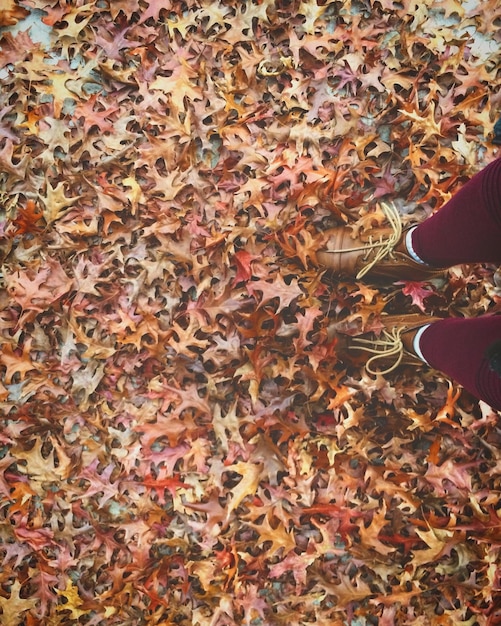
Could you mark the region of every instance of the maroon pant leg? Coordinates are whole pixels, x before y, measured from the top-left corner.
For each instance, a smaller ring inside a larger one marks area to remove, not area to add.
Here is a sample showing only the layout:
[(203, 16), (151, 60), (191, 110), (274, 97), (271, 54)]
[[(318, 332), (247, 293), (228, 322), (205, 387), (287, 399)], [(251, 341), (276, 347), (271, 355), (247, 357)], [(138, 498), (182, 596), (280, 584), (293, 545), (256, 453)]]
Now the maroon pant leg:
[(463, 263), (501, 263), (501, 158), (492, 162), (477, 174), (467, 183), (443, 206), (433, 215), (418, 226), (414, 232), (412, 240), (414, 250), (423, 261), (439, 267), (448, 267)]
[(496, 410), (501, 410), (501, 374), (491, 369), (491, 360), (486, 355), (486, 351), (497, 341), (501, 340), (501, 315), (487, 315), (471, 319), (453, 318), (441, 320), (433, 323), (426, 329), (421, 337), (420, 346), (423, 356), (432, 367), (442, 372), (460, 384), (476, 397), (484, 401)]

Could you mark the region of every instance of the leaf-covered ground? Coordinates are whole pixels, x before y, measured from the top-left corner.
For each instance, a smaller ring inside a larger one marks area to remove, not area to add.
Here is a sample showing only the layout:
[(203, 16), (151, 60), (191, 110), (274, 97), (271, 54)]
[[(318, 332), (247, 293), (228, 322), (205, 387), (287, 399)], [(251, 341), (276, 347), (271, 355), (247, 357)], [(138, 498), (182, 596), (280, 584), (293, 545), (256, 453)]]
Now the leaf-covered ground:
[(470, 317), (501, 309), (501, 279), (494, 266), (455, 267), (445, 281), (377, 287), (359, 282), (335, 281), (315, 266), (315, 253), (330, 226), (346, 222), (362, 227), (382, 220), (379, 200), (393, 200), (405, 219), (420, 219), (438, 209), (468, 178), (497, 156), (491, 133), (501, 107), (500, 82), (501, 6), (497, 0), (197, 0), (3, 1), (0, 13), (0, 151), (2, 286), (1, 298), (0, 621), (6, 625), (307, 625), (496, 625), (501, 620), (501, 434), (499, 416), (432, 370), (403, 369), (385, 377), (365, 375), (362, 362), (344, 363), (325, 329), (340, 320), (352, 333), (381, 328), (381, 314), (406, 311)]

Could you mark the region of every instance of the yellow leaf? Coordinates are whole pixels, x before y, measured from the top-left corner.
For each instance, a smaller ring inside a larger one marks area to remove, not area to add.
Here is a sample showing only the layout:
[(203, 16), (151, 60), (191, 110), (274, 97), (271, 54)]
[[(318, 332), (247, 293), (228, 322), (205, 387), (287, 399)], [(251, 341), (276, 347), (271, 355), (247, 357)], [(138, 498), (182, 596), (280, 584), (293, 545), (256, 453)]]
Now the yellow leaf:
[(66, 72), (61, 71), (57, 72), (54, 72), (50, 74), (51, 85), (44, 88), (45, 92), (53, 96), (54, 110), (54, 117), (59, 119), (65, 100), (68, 99), (75, 100), (75, 94), (67, 88), (66, 84), (72, 77)]
[(169, 36), (173, 38), (175, 37), (175, 31), (178, 31), (183, 39), (185, 39), (188, 33), (188, 29), (192, 28), (196, 28), (197, 24), (197, 19), (199, 16), (198, 12), (192, 12), (185, 15), (177, 15), (175, 19), (166, 19), (166, 24), (169, 32)]
[(86, 27), (88, 23), (92, 18), (95, 10), (95, 1), (78, 7), (73, 7), (67, 6), (67, 8), (71, 10), (64, 14), (64, 27), (60, 31), (60, 36), (76, 40), (79, 40), (81, 31)]
[(325, 10), (325, 6), (318, 6), (316, 2), (307, 2), (303, 0), (300, 5), (297, 11), (298, 15), (302, 15), (306, 18), (303, 27), (307, 34), (315, 34), (315, 24), (323, 14)]
[(243, 448), (245, 445), (239, 429), (241, 422), (236, 412), (238, 402), (236, 400), (228, 410), (224, 416), (222, 414), (220, 404), (214, 405), (212, 421), (215, 435), (221, 443), (224, 450), (228, 453), (229, 447), (229, 441), (235, 442)]
[(69, 210), (81, 196), (73, 197), (67, 197), (65, 194), (65, 181), (61, 181), (53, 188), (49, 183), (47, 184), (46, 195), (40, 197), (43, 203), (43, 215), (48, 225), (65, 215)]
[(248, 462), (239, 462), (225, 468), (225, 471), (234, 472), (241, 475), (242, 479), (232, 490), (230, 499), (227, 508), (226, 523), (228, 521), (232, 513), (248, 495), (255, 495), (262, 471), (262, 464), (256, 464)]
[(70, 611), (72, 619), (77, 620), (83, 615), (87, 614), (89, 612), (78, 608), (82, 606), (83, 602), (79, 595), (78, 588), (69, 578), (64, 591), (56, 590), (57, 594), (67, 601), (57, 606), (57, 611)]
[(416, 527), (416, 532), (421, 539), (428, 545), (428, 549), (413, 551), (412, 566), (417, 567), (430, 563), (435, 563), (447, 545), (447, 539), (451, 539), (455, 532), (441, 529), (431, 529), (428, 531), (423, 531), (417, 528)]
[(424, 112), (413, 110), (408, 111), (403, 109), (398, 110), (401, 114), (412, 121), (412, 134), (423, 134), (422, 143), (434, 138), (442, 136), (441, 125), (435, 121), (435, 113), (436, 105), (432, 101)]
[(372, 548), (382, 555), (387, 555), (395, 551), (395, 547), (387, 546), (380, 541), (378, 537), (382, 529), (388, 522), (386, 519), (387, 509), (386, 504), (383, 500), (383, 504), (381, 510), (375, 512), (371, 522), (368, 528), (362, 523), (360, 527), (360, 535), (362, 544), (369, 548)]
[(158, 90), (170, 96), (170, 100), (176, 113), (183, 112), (185, 108), (184, 99), (193, 100), (202, 100), (202, 89), (190, 80), (198, 77), (197, 73), (192, 69), (186, 61), (180, 58), (180, 64), (170, 77), (158, 76), (152, 83), (149, 88), (151, 90)]
[(460, 153), (467, 163), (475, 163), (478, 146), (478, 142), (468, 141), (466, 138), (466, 127), (464, 123), (461, 123), (458, 129), (458, 137), (456, 141), (452, 141), (452, 145), (455, 150)]
[(123, 179), (122, 184), (126, 187), (131, 189), (131, 191), (128, 195), (132, 208), (132, 213), (135, 214), (139, 203), (144, 201), (144, 196), (140, 186), (136, 180), (132, 176), (127, 178)]
[(15, 448), (13, 450), (13, 455), (16, 459), (26, 461), (26, 465), (20, 465), (20, 471), (30, 478), (31, 487), (35, 489), (39, 489), (39, 483), (51, 482), (55, 482), (59, 483), (62, 479), (66, 479), (71, 471), (71, 461), (66, 455), (62, 447), (55, 442), (52, 442), (54, 447), (49, 454), (43, 454), (42, 449), (43, 443), (38, 439), (33, 448), (26, 450)]
[(107, 342), (100, 340), (95, 340), (87, 335), (84, 330), (80, 325), (75, 315), (71, 313), (68, 320), (68, 334), (71, 330), (75, 338), (73, 344), (80, 343), (87, 347), (85, 352), (82, 356), (87, 359), (90, 358), (106, 359), (115, 354), (116, 350), (112, 345), (108, 345), (113, 342), (109, 339)]
[(257, 531), (259, 535), (259, 538), (257, 542), (258, 545), (267, 542), (271, 542), (271, 548), (267, 551), (267, 555), (271, 557), (283, 547), (282, 557), (284, 556), (296, 547), (296, 542), (292, 532), (288, 532), (280, 521), (275, 528), (270, 524), (269, 515), (268, 513), (261, 524), (248, 523), (249, 525)]

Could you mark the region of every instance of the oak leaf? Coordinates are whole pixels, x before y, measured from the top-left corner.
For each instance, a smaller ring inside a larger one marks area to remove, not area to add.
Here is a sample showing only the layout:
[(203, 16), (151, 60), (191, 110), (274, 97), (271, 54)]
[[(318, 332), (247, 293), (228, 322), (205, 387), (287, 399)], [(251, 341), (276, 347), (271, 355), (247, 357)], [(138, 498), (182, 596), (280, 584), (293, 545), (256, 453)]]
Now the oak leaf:
[(263, 544), (267, 542), (271, 542), (271, 546), (267, 551), (267, 555), (271, 556), (275, 555), (278, 551), (282, 550), (282, 557), (291, 552), (297, 546), (292, 532), (288, 532), (281, 522), (279, 521), (272, 525), (270, 518), (270, 513), (268, 513), (260, 524), (248, 522), (247, 525), (253, 528), (259, 534), (258, 545)]
[(17, 626), (24, 623), (24, 614), (34, 608), (37, 602), (36, 598), (23, 598), (19, 595), (22, 589), (20, 582), (16, 579), (12, 584), (10, 588), (9, 597), (0, 596), (1, 619), (4, 624), (11, 626)]
[[(0, 356), (0, 364), (5, 367), (4, 382), (8, 385), (12, 384), (15, 377), (22, 381), (24, 380), (28, 372), (40, 369), (40, 365), (33, 361), (31, 357), (31, 350), (32, 340), (30, 337), (23, 346), (16, 347), (12, 344), (7, 342), (2, 345)], [(5, 390), (4, 395), (6, 391), (8, 396), (9, 391)]]
[(443, 552), (447, 549), (449, 541), (454, 535), (454, 531), (443, 529), (435, 529), (431, 528), (426, 532), (416, 528), (416, 532), (421, 539), (428, 547), (427, 549), (413, 551), (412, 565), (417, 568), (427, 563), (434, 562), (439, 559)]
[(47, 183), (45, 196), (39, 196), (44, 206), (43, 209), (43, 216), (48, 226), (66, 214), (75, 203), (79, 200), (80, 196), (74, 197), (66, 197), (65, 190), (66, 185), (64, 181), (59, 181), (55, 187), (51, 186), (50, 182)]
[(81, 119), (85, 130), (87, 132), (96, 127), (100, 133), (108, 132), (112, 132), (114, 128), (113, 120), (120, 108), (116, 106), (106, 107), (99, 107), (98, 94), (95, 94), (84, 102), (80, 102), (76, 105), (74, 114), (77, 119)]
[(302, 0), (297, 11), (298, 14), (305, 17), (303, 27), (306, 33), (313, 34), (315, 33), (315, 23), (321, 18), (325, 11), (325, 6), (318, 6), (316, 3), (310, 2), (306, 0)]
[(230, 442), (235, 443), (243, 449), (245, 448), (245, 443), (240, 432), (240, 428), (242, 425), (242, 421), (237, 414), (237, 402), (235, 401), (223, 416), (219, 403), (215, 405), (213, 410), (212, 421), (215, 436), (219, 439), (224, 450), (229, 452)]
[(54, 8), (57, 12), (55, 17), (51, 15), (51, 11), (46, 8), (47, 14), (44, 19), (54, 23), (62, 24), (58, 30), (60, 38), (68, 38), (71, 40), (78, 40), (81, 33), (93, 17), (95, 9), (95, 1), (75, 8), (70, 5), (64, 5), (64, 11), (62, 16), (59, 11), (59, 7)]
[(203, 96), (201, 88), (193, 81), (197, 76), (196, 70), (191, 67), (185, 59), (180, 58), (177, 66), (170, 76), (159, 76), (150, 84), (149, 89), (154, 91), (156, 90), (160, 91), (168, 96), (175, 112), (180, 113), (185, 110), (185, 98), (189, 101), (202, 100)]
[(13, 180), (24, 180), (29, 162), (29, 158), (28, 154), (18, 155), (19, 148), (15, 148), (15, 143), (11, 138), (7, 137), (3, 147), (0, 151), (0, 164), (3, 170), (9, 173)]
[(68, 579), (64, 590), (57, 589), (56, 592), (60, 598), (65, 601), (57, 605), (57, 612), (69, 611), (71, 615), (71, 619), (77, 621), (81, 616), (86, 615), (88, 611), (80, 608), (84, 603), (80, 595), (78, 587), (73, 583), (71, 579)]
[(278, 298), (278, 305), (276, 311), (277, 313), (286, 307), (290, 306), (296, 299), (303, 297), (303, 292), (299, 286), (298, 281), (295, 277), (287, 284), (281, 275), (277, 274), (271, 282), (261, 279), (257, 281), (252, 281), (247, 283), (247, 290), (250, 295), (254, 295), (257, 291), (261, 293), (259, 307)]
[(234, 257), (237, 268), (237, 271), (233, 280), (233, 285), (236, 285), (241, 282), (247, 282), (252, 276), (252, 268), (251, 263), (260, 257), (251, 254), (245, 250), (240, 250), (235, 253)]
[(16, 217), (14, 218), (13, 223), (16, 234), (31, 234), (41, 231), (41, 226), (39, 223), (42, 218), (42, 212), (37, 207), (36, 203), (32, 200), (28, 200), (25, 207), (20, 206), (17, 211)]
[(85, 411), (90, 405), (90, 396), (94, 393), (104, 377), (105, 369), (104, 363), (94, 360), (89, 362), (83, 367), (72, 373), (72, 392), (77, 398), (79, 406)]
[(71, 471), (72, 460), (67, 456), (62, 447), (53, 441), (51, 451), (47, 453), (40, 441), (36, 441), (35, 445), (31, 449), (25, 450), (16, 448), (13, 452), (16, 458), (26, 461), (20, 467), (21, 472), (30, 478), (32, 487), (40, 494), (40, 487), (39, 483), (50, 482), (55, 482), (66, 479)]
[(404, 282), (401, 281), (394, 284), (402, 285), (402, 293), (407, 296), (411, 296), (412, 304), (418, 307), (423, 312), (425, 312), (425, 307), (424, 300), (434, 294), (433, 290), (425, 283), (419, 282), (406, 281)]
[(234, 510), (241, 504), (246, 497), (255, 495), (263, 469), (262, 464), (258, 464), (242, 461), (226, 467), (225, 472), (234, 472), (242, 477), (238, 484), (232, 488), (229, 500), (227, 503), (226, 522), (228, 523)]
[(14, 300), (25, 310), (41, 312), (51, 306), (72, 288), (73, 280), (67, 276), (60, 262), (56, 258), (48, 257), (34, 269), (30, 268), (24, 270), (5, 274), (7, 289), (10, 297)]
[(55, 570), (42, 561), (38, 565), (38, 570), (34, 568), (30, 570), (30, 578), (36, 586), (36, 597), (40, 602), (40, 606), (37, 612), (40, 615), (45, 616), (49, 612), (51, 605), (57, 601), (57, 595), (55, 591), (57, 587), (59, 579), (55, 572)]
[(464, 123), (459, 126), (458, 131), (458, 137), (456, 141), (452, 141), (451, 146), (464, 158), (467, 163), (474, 161), (476, 153), (476, 146), (475, 141), (468, 141), (466, 137), (466, 127)]
[(309, 555), (305, 553), (298, 554), (291, 550), (286, 557), (271, 567), (269, 574), (271, 578), (278, 578), (288, 574), (292, 574), (298, 588), (306, 584), (308, 575), (308, 568), (313, 564), (316, 559), (314, 554)]
[(366, 600), (372, 597), (374, 594), (368, 584), (359, 578), (353, 581), (348, 575), (339, 573), (338, 577), (340, 581), (338, 584), (329, 582), (324, 579), (317, 580), (317, 586), (323, 589), (329, 595), (334, 595), (337, 600), (338, 606), (345, 608), (351, 603)]
[(386, 503), (384, 501), (381, 509), (375, 512), (369, 525), (370, 526), (360, 525), (360, 535), (362, 543), (366, 546), (375, 550), (380, 554), (387, 555), (395, 551), (395, 547), (390, 546), (383, 544), (379, 538), (379, 536), (384, 526), (388, 524)]
[(425, 111), (416, 111), (414, 108), (406, 107), (410, 110), (402, 109), (399, 111), (401, 115), (413, 122), (412, 129), (413, 134), (422, 135), (419, 143), (425, 143), (437, 137), (442, 137), (441, 123), (436, 121), (436, 106), (432, 101)]

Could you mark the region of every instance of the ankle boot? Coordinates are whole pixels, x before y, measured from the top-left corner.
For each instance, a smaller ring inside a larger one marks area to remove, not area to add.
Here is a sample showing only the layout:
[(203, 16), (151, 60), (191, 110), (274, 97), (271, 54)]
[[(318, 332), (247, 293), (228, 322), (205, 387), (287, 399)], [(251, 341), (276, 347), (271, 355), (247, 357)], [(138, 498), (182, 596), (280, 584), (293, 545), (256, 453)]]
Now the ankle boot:
[[(341, 359), (345, 358), (350, 361), (350, 354), (354, 355), (356, 351), (365, 351), (371, 355), (365, 363), (365, 368), (368, 373), (375, 375), (379, 373), (384, 374), (390, 373), (400, 365), (424, 366), (424, 361), (414, 352), (413, 341), (416, 333), (421, 327), (437, 321), (442, 318), (420, 314), (404, 314), (402, 315), (388, 315), (381, 318), (384, 328), (380, 336), (370, 332), (367, 337), (348, 337), (344, 335), (342, 340), (338, 342)], [(339, 324), (334, 323), (326, 330), (329, 339), (340, 336)]]
[(317, 252), (316, 256), (319, 263), (328, 268), (335, 274), (360, 279), (364, 277), (374, 280), (395, 281), (399, 280), (422, 281), (439, 276), (444, 273), (445, 269), (433, 267), (417, 262), (409, 255), (405, 243), (406, 233), (412, 226), (403, 229), (399, 213), (394, 205), (382, 204), (381, 206), (390, 224), (386, 227), (378, 227), (357, 235), (353, 234), (348, 227), (338, 227), (328, 231), (327, 247)]

